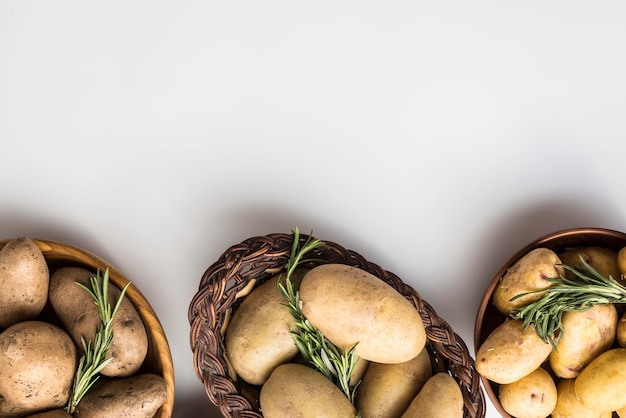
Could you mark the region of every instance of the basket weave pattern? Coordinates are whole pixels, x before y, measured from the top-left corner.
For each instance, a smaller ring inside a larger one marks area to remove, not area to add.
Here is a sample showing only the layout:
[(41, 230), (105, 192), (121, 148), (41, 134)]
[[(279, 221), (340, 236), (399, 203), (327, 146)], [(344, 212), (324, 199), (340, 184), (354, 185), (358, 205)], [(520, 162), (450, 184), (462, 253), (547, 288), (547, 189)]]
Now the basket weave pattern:
[[(289, 258), (294, 236), (290, 234), (270, 234), (271, 235), (253, 237), (229, 248), (203, 274), (198, 291), (189, 306), (188, 317), (191, 326), (190, 339), (196, 373), (203, 384), (206, 393), (212, 403), (218, 407), (224, 417), (262, 418), (258, 403), (258, 389), (238, 379), (233, 379), (229, 374), (225, 353), (223, 334), (224, 323), (230, 311), (236, 309), (242, 299), (236, 295), (254, 279), (260, 283), (285, 266)], [(435, 370), (448, 372), (457, 382), (461, 388), (464, 399), (464, 418), (485, 417), (485, 401), (473, 360), (464, 342), (419, 294), (395, 275), (368, 261), (358, 254), (332, 242), (324, 241), (324, 245), (308, 254), (308, 258), (321, 260), (325, 263), (340, 263), (360, 268), (376, 276), (394, 288), (415, 306), (422, 318), (427, 334), (427, 347), (430, 351)], [(309, 236), (300, 233), (301, 244), (305, 242)]]

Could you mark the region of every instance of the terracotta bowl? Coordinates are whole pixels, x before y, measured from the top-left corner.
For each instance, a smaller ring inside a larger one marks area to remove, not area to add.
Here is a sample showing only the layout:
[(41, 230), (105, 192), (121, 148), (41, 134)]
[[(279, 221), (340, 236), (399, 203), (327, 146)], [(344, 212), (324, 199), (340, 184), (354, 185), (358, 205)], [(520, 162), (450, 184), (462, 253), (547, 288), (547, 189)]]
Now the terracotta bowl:
[[(148, 372), (163, 376), (167, 389), (166, 401), (152, 418), (171, 418), (174, 400), (174, 374), (170, 348), (165, 334), (160, 322), (151, 306), (136, 286), (131, 283), (127, 290), (125, 297), (131, 301), (142, 319), (147, 332), (149, 345), (147, 355), (140, 372)], [(82, 267), (92, 271), (109, 269), (110, 282), (121, 289), (130, 281), (113, 266), (99, 257), (79, 248), (67, 244), (51, 241), (32, 238), (34, 242), (39, 246), (48, 264), (50, 273), (59, 268), (69, 266)], [(0, 248), (4, 247), (9, 240), (0, 240)], [(44, 309), (43, 316), (50, 315), (50, 309)]]
[[(579, 247), (596, 246), (606, 247), (617, 251), (626, 246), (626, 234), (614, 230), (598, 228), (573, 228), (552, 233), (539, 238), (525, 246), (512, 256), (496, 273), (485, 291), (478, 310), (475, 322), (474, 343), (476, 352), (490, 333), (499, 325), (505, 321), (506, 317), (498, 311), (492, 303), (491, 298), (497, 284), (506, 271), (510, 267), (524, 255), (533, 249), (540, 247), (545, 247), (553, 250), (558, 253), (570, 249), (574, 249)], [(498, 395), (499, 385), (481, 376), (481, 380), (485, 388), (487, 395), (502, 417), (511, 417), (502, 407), (499, 401)]]

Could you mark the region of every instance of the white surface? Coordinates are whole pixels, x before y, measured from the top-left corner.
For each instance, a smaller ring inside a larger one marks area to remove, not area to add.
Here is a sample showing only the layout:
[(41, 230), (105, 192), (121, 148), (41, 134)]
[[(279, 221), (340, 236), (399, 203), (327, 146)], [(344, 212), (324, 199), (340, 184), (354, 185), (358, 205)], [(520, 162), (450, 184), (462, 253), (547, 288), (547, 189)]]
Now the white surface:
[[(474, 313), (489, 279), (510, 254), (540, 235), (573, 226), (596, 226), (626, 230), (624, 179), (626, 87), (626, 26), (622, 25), (626, 7), (622, 2), (376, 1), (108, 1), (4, 1), (0, 2), (0, 138), (1, 144), (0, 235), (5, 238), (25, 235), (68, 242), (98, 254), (122, 270), (150, 299), (169, 337), (175, 366), (177, 390), (175, 417), (217, 417), (194, 374), (186, 311), (203, 272), (227, 247), (253, 235), (313, 229), (318, 238), (336, 241), (403, 277), (455, 328), (473, 352)], [(487, 417), (498, 416), (490, 405)]]

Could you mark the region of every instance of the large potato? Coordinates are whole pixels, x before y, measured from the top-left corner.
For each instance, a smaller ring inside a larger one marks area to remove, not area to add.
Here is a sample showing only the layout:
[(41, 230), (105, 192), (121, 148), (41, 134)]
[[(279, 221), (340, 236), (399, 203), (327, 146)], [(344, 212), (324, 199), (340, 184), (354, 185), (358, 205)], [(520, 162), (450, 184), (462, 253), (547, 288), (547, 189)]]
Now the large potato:
[(332, 382), (319, 372), (305, 365), (293, 363), (287, 363), (276, 367), (261, 389), (260, 396), (260, 404), (264, 418), (283, 418), (287, 417), (310, 418), (356, 418), (356, 409), (348, 399)]
[[(93, 298), (88, 292), (75, 283), (81, 283), (91, 289), (90, 279), (95, 273), (80, 267), (66, 267), (55, 271), (50, 278), (49, 300), (55, 312), (79, 348), (82, 347), (81, 337), (88, 341), (92, 341), (97, 330), (102, 322)], [(148, 343), (146, 330), (140, 316), (128, 298), (123, 298), (119, 309), (114, 317), (112, 327), (113, 339), (106, 356), (113, 359), (101, 372), (104, 376), (119, 377), (130, 376), (138, 371), (147, 355)], [(109, 304), (114, 306), (122, 292), (110, 282), (109, 289)]]
[(408, 408), (401, 416), (401, 418), (462, 418), (464, 403), (461, 390), (456, 381), (447, 373), (440, 372), (435, 374), (427, 380), (417, 395), (411, 402)]
[[(618, 265), (618, 253), (611, 249), (603, 247), (591, 246), (577, 249), (572, 249), (559, 254), (562, 263), (571, 267), (582, 268), (582, 264), (580, 258), (582, 257), (584, 261), (605, 277), (611, 276), (614, 279), (620, 281), (620, 273)], [(570, 278), (574, 278), (574, 274), (569, 271), (565, 271), (565, 277)]]
[[(289, 310), (284, 305), (285, 301), (277, 288), (277, 280), (280, 276), (275, 276), (257, 287), (243, 299), (242, 303), (234, 313), (226, 331), (225, 338), (226, 353), (233, 368), (239, 377), (251, 384), (259, 385), (264, 383), (276, 366), (288, 362), (299, 352), (290, 331), (294, 323), (294, 319)], [(297, 285), (307, 269), (297, 269), (290, 279)]]
[(72, 418), (72, 415), (68, 413), (63, 409), (53, 409), (55, 410), (51, 410), (31, 415), (29, 415), (24, 418)]
[(602, 412), (592, 410), (583, 405), (579, 398), (576, 394), (574, 388), (574, 379), (561, 379), (557, 384), (557, 402), (551, 414), (551, 418), (612, 418), (612, 411)]
[(516, 310), (542, 297), (545, 293), (539, 292), (534, 294), (526, 295), (515, 300), (511, 301), (514, 297), (527, 292), (543, 290), (553, 285), (545, 279), (558, 277), (563, 274), (563, 268), (557, 265), (562, 262), (555, 252), (547, 248), (537, 248), (527, 253), (511, 266), (504, 274), (495, 288), (493, 295), (493, 302), (495, 307), (502, 313), (507, 316)]
[(476, 369), (484, 377), (496, 383), (503, 384), (515, 382), (540, 367), (547, 358), (552, 350), (552, 345), (539, 338), (533, 325), (523, 329), (523, 321), (519, 320), (509, 319), (494, 329), (485, 340), (479, 348), (476, 355)]
[(421, 353), (413, 359), (403, 363), (390, 364), (376, 363), (371, 362), (358, 388), (355, 404), (361, 413), (362, 418), (375, 418), (398, 417), (403, 413), (425, 383), (432, 375), (431, 360), (427, 349), (423, 349)]
[(28, 237), (11, 239), (0, 251), (0, 328), (6, 328), (18, 322), (36, 319), (43, 309), (48, 298), (49, 272), (47, 263), (39, 247)]
[(556, 375), (562, 378), (575, 378), (587, 364), (601, 353), (609, 349), (615, 340), (618, 318), (614, 304), (605, 304), (603, 305), (596, 305), (585, 311), (581, 312), (569, 311), (562, 315), (563, 334), (561, 339), (549, 356), (550, 367)]
[(419, 313), (412, 304), (388, 284), (371, 274), (356, 267), (340, 264), (325, 264), (311, 269), (304, 277), (300, 286), (300, 296), (302, 304), (302, 310), (307, 319), (332, 342), (341, 349), (348, 349), (358, 343), (355, 352), (357, 356), (373, 362), (384, 363), (399, 363), (407, 361), (418, 355), (425, 346), (426, 338), (425, 329)]
[(57, 326), (42, 321), (24, 321), (11, 326), (0, 334), (0, 417), (22, 416), (47, 409), (63, 407), (68, 401), (77, 363), (75, 346), (69, 335)]
[(555, 382), (547, 371), (541, 367), (518, 380), (508, 384), (500, 385), (499, 392), (500, 403), (504, 410), (514, 417), (541, 418), (548, 416), (553, 410), (557, 402), (557, 390)]
[(574, 385), (575, 391), (581, 401), (587, 408), (598, 411), (614, 411), (626, 406), (626, 348), (614, 348), (606, 351), (591, 361), (587, 367), (583, 369), (576, 379)]

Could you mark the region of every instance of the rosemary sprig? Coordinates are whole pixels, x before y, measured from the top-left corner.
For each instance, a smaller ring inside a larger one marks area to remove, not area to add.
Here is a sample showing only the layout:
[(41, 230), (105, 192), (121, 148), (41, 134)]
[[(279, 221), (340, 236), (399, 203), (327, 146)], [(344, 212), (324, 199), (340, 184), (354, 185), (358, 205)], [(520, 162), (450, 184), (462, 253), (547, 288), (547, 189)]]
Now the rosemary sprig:
[(290, 276), (298, 266), (310, 260), (304, 259), (306, 253), (323, 245), (324, 243), (310, 236), (300, 247), (299, 232), (297, 228), (293, 231), (294, 241), (285, 274), (281, 275), (277, 281), (277, 286), (281, 294), (286, 301), (284, 305), (288, 309), (295, 320), (295, 325), (291, 332), (295, 343), (305, 360), (314, 368), (322, 373), (338, 387), (339, 387), (349, 400), (354, 404), (358, 383), (351, 387), (350, 382), (357, 360), (355, 353), (356, 344), (350, 349), (343, 352), (331, 342), (316, 328), (307, 320), (302, 311), (299, 292), (294, 286)]
[(562, 317), (563, 313), (574, 311), (580, 312), (585, 311), (598, 304), (619, 303), (626, 303), (626, 288), (610, 276), (606, 278), (585, 261), (581, 255), (581, 269), (562, 264), (559, 265), (574, 274), (576, 279), (568, 279), (563, 276), (547, 279), (553, 286), (546, 289), (528, 292), (515, 296), (511, 300), (517, 299), (529, 294), (541, 293), (546, 292), (543, 297), (519, 309), (511, 314), (514, 319), (523, 320), (523, 328), (533, 324), (539, 337), (546, 342), (551, 344), (556, 350), (556, 345), (563, 336), (563, 331)]
[(113, 309), (108, 302), (109, 276), (109, 269), (107, 268), (101, 277), (99, 269), (94, 277), (90, 277), (91, 289), (79, 282), (75, 283), (88, 292), (93, 298), (102, 322), (96, 333), (93, 341), (86, 342), (82, 336), (81, 341), (84, 352), (80, 359), (77, 371), (75, 375), (69, 400), (65, 408), (66, 412), (72, 414), (83, 397), (99, 378), (101, 370), (111, 361), (112, 357), (107, 358), (106, 355), (113, 339), (112, 324), (130, 282), (124, 287)]

